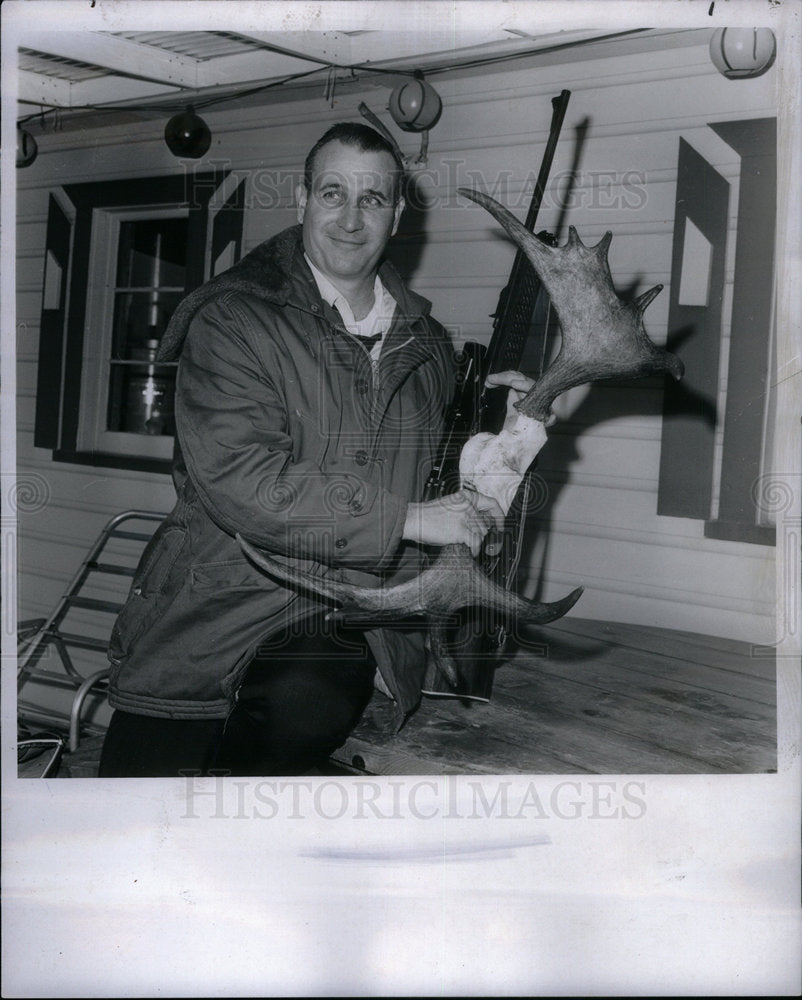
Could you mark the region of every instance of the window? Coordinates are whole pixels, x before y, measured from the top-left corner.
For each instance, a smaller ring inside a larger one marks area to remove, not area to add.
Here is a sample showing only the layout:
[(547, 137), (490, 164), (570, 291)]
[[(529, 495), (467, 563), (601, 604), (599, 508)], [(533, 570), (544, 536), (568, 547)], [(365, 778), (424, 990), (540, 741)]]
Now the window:
[(121, 454), (138, 454), (143, 450), (142, 435), (162, 440), (147, 443), (153, 455), (169, 460), (174, 432), (173, 407), (175, 364), (156, 364), (156, 354), (165, 326), (183, 295), (186, 283), (187, 211), (144, 209), (138, 212), (113, 210), (96, 212), (94, 234), (99, 257), (90, 269), (87, 302), (88, 327), (98, 334), (85, 340), (83, 367), (84, 385), (78, 436), (79, 450)]
[(243, 179), (224, 173), (65, 186), (50, 195), (38, 381), (35, 444), (52, 449), (54, 460), (169, 472), (175, 430), (173, 408), (176, 363), (156, 363), (156, 353), (166, 325), (181, 298), (213, 273), (234, 262), (241, 254)]

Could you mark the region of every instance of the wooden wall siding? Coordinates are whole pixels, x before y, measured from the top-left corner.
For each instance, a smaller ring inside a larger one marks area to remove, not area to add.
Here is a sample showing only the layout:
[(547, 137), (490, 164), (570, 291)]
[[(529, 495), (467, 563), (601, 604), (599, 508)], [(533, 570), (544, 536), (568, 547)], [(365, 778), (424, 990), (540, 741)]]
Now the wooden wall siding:
[[(499, 292), (506, 281), (515, 252), (494, 221), (477, 206), (455, 196), (455, 186), (479, 184), (523, 218), (550, 124), (552, 98), (565, 87), (573, 92), (539, 227), (555, 226), (574, 153), (574, 129), (589, 119), (568, 217), (586, 243), (595, 243), (608, 228), (615, 232), (609, 258), (617, 288), (637, 292), (670, 279), (677, 157), (680, 138), (694, 146), (708, 143), (709, 123), (776, 115), (775, 70), (753, 81), (728, 82), (710, 65), (706, 44), (695, 44), (627, 56), (537, 67), (512, 64), (502, 70), (434, 80), (445, 109), (430, 137), (428, 166), (418, 172), (423, 200), (402, 227), (402, 250), (393, 254), (459, 343), (467, 339), (487, 341)], [(553, 596), (581, 582), (588, 588), (575, 612), (583, 617), (672, 627), (764, 643), (774, 642), (774, 549), (704, 538), (702, 521), (656, 515), (663, 383), (656, 381), (573, 390), (559, 401), (560, 416), (541, 461), (548, 502), (534, 515), (528, 588)], [(58, 184), (176, 173), (182, 169), (163, 144), (161, 119), (41, 136), (36, 164), (18, 173), (18, 448), (20, 476), (35, 475), (47, 481), (47, 504), (20, 514), (20, 618), (49, 612), (107, 518), (126, 508), (170, 509), (174, 495), (168, 476), (52, 463), (49, 451), (33, 447), (39, 323), (49, 191)], [(372, 81), (357, 93), (338, 92), (332, 108), (317, 91), (259, 108), (205, 110), (214, 145), (195, 169), (228, 168), (246, 177), (243, 253), (294, 220), (293, 192), (306, 150), (329, 124), (341, 119), (360, 120), (358, 105), (363, 100), (387, 122), (388, 88)], [(648, 310), (645, 325), (656, 342), (666, 341), (669, 297), (666, 289)], [(721, 143), (705, 155), (726, 180), (736, 176), (738, 164)], [(731, 307), (733, 263), (729, 253), (725, 271), (725, 328)], [(404, 152), (417, 154), (418, 136), (397, 133)], [(735, 206), (730, 205), (728, 245), (734, 244)]]

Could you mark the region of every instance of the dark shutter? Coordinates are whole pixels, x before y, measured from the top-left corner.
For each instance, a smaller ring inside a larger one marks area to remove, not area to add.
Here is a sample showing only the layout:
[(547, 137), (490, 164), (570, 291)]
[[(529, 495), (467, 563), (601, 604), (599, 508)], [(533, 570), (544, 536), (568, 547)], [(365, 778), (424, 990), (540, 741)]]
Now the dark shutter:
[(35, 447), (56, 448), (58, 444), (63, 377), (62, 364), (68, 301), (67, 288), (72, 236), (72, 222), (52, 193), (49, 200), (46, 242), (45, 271), (40, 326), (34, 441)]
[[(667, 347), (683, 359), (686, 373), (681, 382), (666, 379), (664, 400), (657, 514), (702, 519), (710, 517), (712, 495), (716, 398), (717, 400), (728, 207), (730, 185), (712, 166), (684, 140), (680, 139), (672, 260)], [(688, 228), (693, 226), (710, 245), (709, 276), (704, 301), (692, 296), (690, 302), (681, 301), (680, 288), (683, 276), (683, 256)]]
[[(209, 277), (213, 277), (240, 259), (242, 251), (243, 218), (246, 181), (244, 177), (227, 198), (213, 219)], [(219, 263), (221, 256), (229, 246), (233, 247), (230, 258), (223, 263)]]
[(741, 163), (731, 333), (727, 381), (728, 388), (724, 427), (718, 519), (707, 526), (706, 533), (713, 537), (733, 538), (768, 543), (772, 541), (773, 529), (757, 527), (757, 501), (754, 490), (761, 468), (764, 428), (764, 415), (769, 373), (769, 347), (772, 303), (776, 216), (776, 119), (770, 118), (717, 124), (711, 127), (741, 156)]

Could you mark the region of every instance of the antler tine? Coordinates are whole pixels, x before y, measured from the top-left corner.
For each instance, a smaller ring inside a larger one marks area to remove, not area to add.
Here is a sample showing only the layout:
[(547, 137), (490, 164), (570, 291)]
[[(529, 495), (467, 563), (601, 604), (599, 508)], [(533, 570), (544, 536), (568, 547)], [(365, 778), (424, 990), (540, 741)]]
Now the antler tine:
[[(521, 223), (510, 211), (490, 197), (480, 192), (459, 187), (458, 192), (483, 207), (493, 215), (525, 253), (549, 291), (545, 275), (549, 273), (550, 260), (557, 251), (544, 243)], [(569, 227), (569, 245), (581, 243), (575, 229)]]
[(662, 290), (664, 286), (661, 284), (657, 284), (633, 300), (633, 306), (639, 314), (642, 314), (651, 302)]
[(290, 565), (276, 561), (247, 541), (238, 533), (235, 538), (243, 551), (250, 560), (270, 576), (300, 589), (310, 591), (334, 603), (346, 603), (360, 600), (375, 601), (378, 609), (380, 591), (359, 587), (329, 578), (317, 576), (297, 569)]
[(610, 244), (611, 244), (613, 235), (611, 231), (607, 231), (599, 242), (592, 249), (599, 257), (603, 256), (606, 262)]

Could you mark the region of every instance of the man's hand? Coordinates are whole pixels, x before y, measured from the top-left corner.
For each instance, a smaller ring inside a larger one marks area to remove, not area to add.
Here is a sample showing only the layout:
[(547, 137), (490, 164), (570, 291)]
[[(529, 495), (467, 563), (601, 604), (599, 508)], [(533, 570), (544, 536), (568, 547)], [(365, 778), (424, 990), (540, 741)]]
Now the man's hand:
[(403, 535), (404, 539), (424, 544), (438, 546), (461, 543), (466, 544), (475, 557), (479, 552), (485, 537), (492, 528), (502, 533), (504, 525), (504, 514), (496, 501), (477, 492), (463, 489), (458, 492), (427, 502), (409, 504)]
[[(510, 388), (507, 399), (507, 405), (504, 429), (508, 428), (515, 419), (518, 413), (514, 405), (522, 400), (535, 384), (534, 380), (520, 372), (509, 370), (488, 375), (485, 381), (486, 387), (506, 386)], [(543, 426), (548, 427), (552, 425), (557, 418), (552, 413), (545, 422)]]

